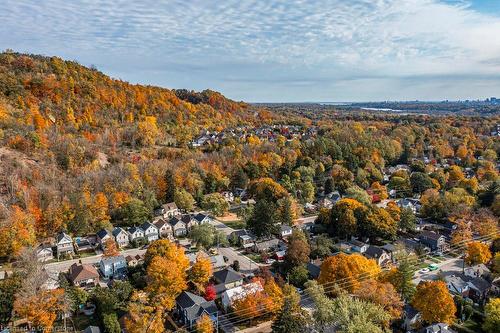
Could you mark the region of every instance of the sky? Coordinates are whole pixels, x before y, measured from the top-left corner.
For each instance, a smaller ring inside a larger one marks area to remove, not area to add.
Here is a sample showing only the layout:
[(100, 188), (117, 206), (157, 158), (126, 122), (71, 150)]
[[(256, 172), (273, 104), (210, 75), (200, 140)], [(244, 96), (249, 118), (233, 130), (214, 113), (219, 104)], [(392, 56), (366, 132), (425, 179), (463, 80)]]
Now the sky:
[(232, 99), (253, 102), (327, 102), (406, 100), (482, 99), (493, 96), (500, 97), (500, 0), (162, 0), (43, 0), (2, 0), (0, 12), (0, 49), (62, 57), (88, 66), (93, 65), (106, 74), (129, 82), (198, 90), (209, 89), (220, 91)]

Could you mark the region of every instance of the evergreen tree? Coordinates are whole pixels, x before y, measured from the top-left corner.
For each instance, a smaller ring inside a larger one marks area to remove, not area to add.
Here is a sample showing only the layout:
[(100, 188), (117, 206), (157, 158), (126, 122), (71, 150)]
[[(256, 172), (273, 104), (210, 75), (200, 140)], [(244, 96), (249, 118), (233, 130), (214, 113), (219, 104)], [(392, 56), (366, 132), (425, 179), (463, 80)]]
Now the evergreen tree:
[(250, 230), (258, 237), (270, 236), (278, 232), (278, 227), (277, 222), (279, 222), (277, 211), (277, 205), (274, 203), (263, 199), (257, 201), (252, 215), (247, 222), (248, 229)]

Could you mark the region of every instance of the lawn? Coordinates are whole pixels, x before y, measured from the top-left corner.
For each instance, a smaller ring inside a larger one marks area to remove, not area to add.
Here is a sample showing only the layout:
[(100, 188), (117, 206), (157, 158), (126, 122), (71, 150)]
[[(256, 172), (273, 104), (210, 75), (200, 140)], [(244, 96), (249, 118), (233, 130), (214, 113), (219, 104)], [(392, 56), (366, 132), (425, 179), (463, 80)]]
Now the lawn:
[(224, 224), (231, 228), (236, 229), (242, 229), (246, 228), (246, 224), (244, 221), (240, 220), (234, 220), (230, 221), (223, 221)]

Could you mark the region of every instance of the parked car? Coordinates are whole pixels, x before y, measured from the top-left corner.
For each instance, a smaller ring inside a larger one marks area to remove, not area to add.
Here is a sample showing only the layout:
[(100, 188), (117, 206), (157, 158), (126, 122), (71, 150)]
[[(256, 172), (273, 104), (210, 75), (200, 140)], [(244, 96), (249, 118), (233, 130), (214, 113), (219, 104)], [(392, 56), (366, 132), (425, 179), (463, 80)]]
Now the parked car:
[(430, 272), (429, 268), (424, 268), (420, 270), (420, 273), (426, 273)]
[(428, 267), (428, 268), (430, 271), (434, 271), (438, 269), (439, 267), (438, 268), (437, 264), (430, 264)]

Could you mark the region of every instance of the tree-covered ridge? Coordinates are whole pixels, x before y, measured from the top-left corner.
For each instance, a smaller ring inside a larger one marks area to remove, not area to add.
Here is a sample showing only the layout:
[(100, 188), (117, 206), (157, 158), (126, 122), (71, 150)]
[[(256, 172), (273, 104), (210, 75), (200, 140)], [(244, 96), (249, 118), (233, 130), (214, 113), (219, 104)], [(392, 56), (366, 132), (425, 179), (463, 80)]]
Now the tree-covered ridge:
[(9, 115), (20, 121), (25, 125), (31, 125), (35, 130), (42, 131), (57, 127), (57, 134), (90, 131), (99, 131), (108, 128), (116, 129), (123, 135), (134, 131), (138, 123), (150, 120), (154, 117), (158, 127), (162, 130), (156, 139), (159, 143), (168, 134), (182, 142), (187, 141), (201, 129), (215, 129), (255, 120), (253, 113), (248, 111), (248, 105), (242, 102), (238, 103), (227, 99), (219, 93), (208, 90), (199, 93), (182, 90), (175, 91), (153, 86), (135, 85), (119, 80), (113, 79), (92, 68), (87, 68), (73, 61), (66, 61), (59, 58), (6, 52), (0, 54), (0, 95), (2, 99), (1, 108), (4, 116)]

